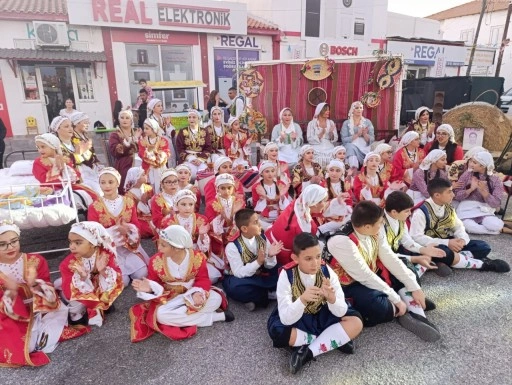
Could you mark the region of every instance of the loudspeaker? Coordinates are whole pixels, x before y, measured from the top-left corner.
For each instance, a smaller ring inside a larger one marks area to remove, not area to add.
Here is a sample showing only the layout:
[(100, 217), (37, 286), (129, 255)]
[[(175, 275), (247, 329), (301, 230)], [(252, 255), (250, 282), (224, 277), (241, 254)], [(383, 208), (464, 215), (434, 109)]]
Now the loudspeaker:
[(434, 99), (432, 120), (433, 122), (441, 124), (442, 122), (443, 111), (445, 92), (443, 91), (435, 91), (434, 94)]

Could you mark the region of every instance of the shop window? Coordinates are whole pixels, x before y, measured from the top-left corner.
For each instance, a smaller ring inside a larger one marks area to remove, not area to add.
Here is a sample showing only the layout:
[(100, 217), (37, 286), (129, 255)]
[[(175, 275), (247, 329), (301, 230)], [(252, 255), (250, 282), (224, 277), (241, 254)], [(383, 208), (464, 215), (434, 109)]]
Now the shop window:
[(24, 93), (25, 100), (38, 100), (40, 99), (38, 82), (37, 81), (35, 66), (31, 65), (24, 65), (20, 66), (22, 82)]
[(92, 77), (91, 68), (89, 67), (76, 67), (75, 70), (77, 83), (79, 100), (89, 100), (94, 99), (94, 94)]
[(306, 37), (320, 37), (320, 18), (321, 0), (306, 0), (305, 28), (304, 29)]
[(354, 35), (357, 36), (364, 36), (365, 32), (365, 23), (363, 18), (356, 18), (354, 24)]

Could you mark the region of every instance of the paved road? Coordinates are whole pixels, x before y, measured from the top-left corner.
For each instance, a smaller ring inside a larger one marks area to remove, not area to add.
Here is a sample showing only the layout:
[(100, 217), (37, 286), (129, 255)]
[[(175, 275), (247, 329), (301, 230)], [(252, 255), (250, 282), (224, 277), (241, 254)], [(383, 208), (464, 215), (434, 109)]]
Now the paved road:
[[(474, 271), (457, 271), (452, 277), (442, 279), (433, 274), (426, 274), (424, 285), (427, 295), (437, 303), (438, 309), (430, 313), (429, 317), (441, 330), (443, 338), (435, 343), (425, 343), (395, 323), (365, 329), (357, 341), (356, 355), (348, 356), (336, 351), (321, 356), (295, 376), (290, 375), (287, 368), (289, 353), (285, 350), (273, 349), (266, 331), (266, 321), (271, 308), (248, 314), (240, 304), (231, 302), (230, 307), (237, 318), (232, 324), (216, 323), (213, 327), (200, 329), (197, 335), (189, 340), (177, 342), (155, 335), (145, 342), (130, 344), (128, 308), (138, 301), (130, 288), (126, 289), (116, 303), (116, 313), (110, 315), (105, 325), (80, 338), (63, 343), (51, 356), (52, 363), (42, 368), (0, 369), (0, 384), (74, 384), (158, 384), (171, 383), (175, 385), (196, 383), (203, 384), (281, 384), (429, 384), (512, 384), (512, 294), (511, 273), (501, 275)], [(490, 242), (495, 252), (490, 256), (504, 258), (511, 264), (512, 237), (503, 235), (495, 237), (478, 237)], [(30, 233), (30, 240), (60, 238), (65, 228)], [(53, 255), (50, 261), (51, 270), (55, 270), (62, 257)], [(149, 241), (144, 245), (151, 253), (155, 248)]]

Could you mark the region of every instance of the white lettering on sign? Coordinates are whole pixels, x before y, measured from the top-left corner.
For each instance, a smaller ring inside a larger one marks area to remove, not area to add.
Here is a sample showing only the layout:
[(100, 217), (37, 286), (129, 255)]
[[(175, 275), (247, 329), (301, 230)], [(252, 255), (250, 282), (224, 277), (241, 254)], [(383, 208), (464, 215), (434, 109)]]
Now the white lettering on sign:
[(414, 56), (412, 56), (416, 59), (430, 59), (430, 60), (434, 59), (438, 56), (436, 55), (442, 54), (444, 55), (445, 48), (443, 47), (438, 46), (438, 47), (433, 46), (421, 45), (415, 45), (414, 50)]
[(259, 48), (257, 44), (256, 43), (256, 38), (254, 37), (244, 36), (222, 35), (220, 39), (221, 41), (221, 46), (236, 47), (244, 47)]
[(166, 40), (169, 38), (170, 34), (159, 32), (146, 32), (145, 35), (144, 35), (147, 40)]
[(330, 54), (332, 55), (353, 56), (357, 56), (358, 54), (358, 47), (338, 46), (330, 46)]
[(230, 14), (230, 9), (220, 9), (204, 8), (173, 4), (158, 4), (158, 19), (160, 25), (193, 25), (197, 27), (224, 29), (228, 30), (231, 29)]

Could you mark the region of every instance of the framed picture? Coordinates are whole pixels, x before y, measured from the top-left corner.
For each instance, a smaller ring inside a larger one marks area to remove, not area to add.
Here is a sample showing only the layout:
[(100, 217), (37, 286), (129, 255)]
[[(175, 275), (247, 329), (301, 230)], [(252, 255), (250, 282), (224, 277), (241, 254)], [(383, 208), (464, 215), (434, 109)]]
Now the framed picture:
[(134, 71), (134, 79), (137, 83), (140, 79), (143, 79), (147, 81), (151, 81), (151, 75), (150, 71)]
[(186, 89), (176, 89), (172, 91), (172, 99), (175, 100), (187, 100), (186, 95)]
[(469, 150), (474, 147), (477, 146), (482, 146), (483, 142), (484, 130), (483, 128), (464, 128), (463, 145), (463, 150)]

